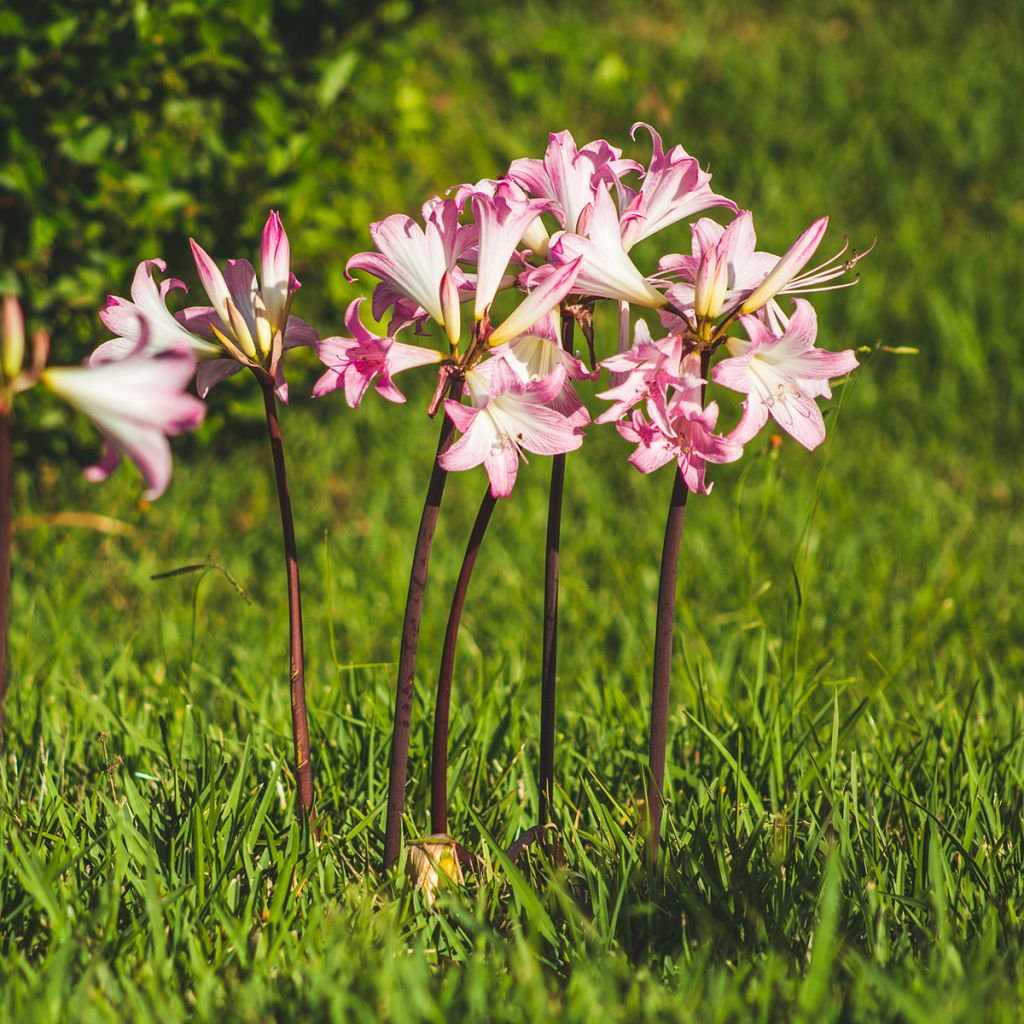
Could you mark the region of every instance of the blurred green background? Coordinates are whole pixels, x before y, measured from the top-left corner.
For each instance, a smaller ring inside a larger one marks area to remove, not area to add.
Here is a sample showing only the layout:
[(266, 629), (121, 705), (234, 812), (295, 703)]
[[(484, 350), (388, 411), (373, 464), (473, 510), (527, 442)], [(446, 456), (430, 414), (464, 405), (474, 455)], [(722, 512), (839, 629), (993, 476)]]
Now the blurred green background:
[[(0, 284), (20, 290), (31, 321), (51, 327), (57, 359), (80, 360), (104, 337), (96, 315), (107, 293), (126, 294), (137, 261), (161, 255), (191, 285), (190, 234), (219, 258), (255, 255), (267, 209), (281, 210), (302, 286), (294, 311), (330, 335), (361, 286), (344, 281), (344, 261), (369, 244), (367, 224), (460, 182), (500, 174), (516, 156), (543, 154), (548, 131), (570, 128), (579, 142), (603, 136), (643, 161), (628, 126), (644, 119), (712, 167), (715, 188), (754, 211), (761, 247), (778, 252), (817, 215), (832, 218), (826, 245), (878, 243), (855, 289), (816, 297), (822, 346), (865, 347), (863, 366), (832, 404), (825, 450), (752, 444), (741, 464), (715, 469), (716, 493), (689, 508), (681, 575), (665, 889), (652, 893), (625, 837), (644, 747), (659, 545), (670, 478), (635, 474), (615, 433), (596, 429), (569, 465), (563, 565), (559, 753), (576, 875), (542, 890), (559, 937), (537, 937), (535, 910), (521, 891), (482, 886), (476, 906), (437, 917), (375, 885), (392, 676), (412, 543), (437, 429), (423, 417), (432, 382), (409, 373), (407, 407), (306, 400), (317, 367), (300, 355), (289, 367), (294, 399), (284, 419), (302, 550), (311, 704), (321, 806), (337, 836), (314, 856), (293, 916), (283, 895), (300, 853), (271, 783), (288, 759), (284, 594), (274, 500), (258, 397), (241, 377), (215, 391), (201, 435), (175, 440), (175, 483), (157, 506), (144, 508), (132, 469), (98, 489), (79, 480), (99, 438), (40, 394), (19, 401), (11, 735), (0, 806), (9, 848), (0, 849), (1, 1006), (13, 1017), (52, 1019), (73, 999), (80, 1019), (114, 1020), (120, 998), (139, 1019), (288, 1019), (299, 1013), (363, 1019), (783, 1019), (946, 1020), (1019, 1019), (1024, 882), (1022, 692), (1024, 318), (1022, 314), (1024, 7), (986, 2), (669, 3), (362, 4), (327, 1), (13, 3), (0, 7)], [(535, 459), (496, 514), (465, 614), (453, 731), (453, 822), (467, 843), (484, 843), (480, 822), (506, 842), (532, 820), (546, 460)], [(425, 824), (425, 716), (450, 590), (484, 477), (481, 471), (452, 478), (439, 531), (423, 632), (410, 830)], [(220, 574), (152, 582), (153, 573), (211, 558), (246, 589), (244, 601)], [(683, 224), (639, 250), (638, 263), (690, 245)], [(267, 823), (233, 839), (267, 791), (275, 794)], [(104, 515), (85, 530), (53, 516), (72, 511)]]

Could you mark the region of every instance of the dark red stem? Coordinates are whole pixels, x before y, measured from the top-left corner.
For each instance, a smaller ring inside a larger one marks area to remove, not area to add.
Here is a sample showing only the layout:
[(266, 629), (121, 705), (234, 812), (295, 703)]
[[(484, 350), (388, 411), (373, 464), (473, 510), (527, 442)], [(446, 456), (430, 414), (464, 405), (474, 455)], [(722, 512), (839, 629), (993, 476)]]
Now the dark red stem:
[(2, 736), (5, 719), (5, 704), (9, 673), (9, 628), (11, 581), (11, 539), (12, 535), (11, 510), (13, 475), (13, 465), (11, 435), (11, 415), (9, 409), (0, 403), (0, 741)]
[(453, 674), (460, 621), (470, 581), (480, 547), (497, 500), (488, 487), (483, 497), (469, 539), (453, 596), (446, 630), (439, 672), (434, 718), (431, 769), (431, 831), (435, 834), (446, 834), (448, 830), (448, 789), (447, 785), (449, 722)]
[[(401, 823), (405, 800), (415, 668), (424, 595), (428, 574), (432, 543), (447, 476), (447, 472), (440, 466), (439, 459), (451, 443), (454, 427), (448, 416), (443, 416), (437, 450), (424, 504), (414, 551), (405, 611), (399, 658), (390, 766), (383, 862), (386, 871), (398, 860), (401, 844)], [(462, 395), (462, 382), (458, 381), (451, 386), (451, 399), (458, 400)]]
[(294, 745), (298, 805), (302, 815), (312, 821), (314, 815), (312, 775), (305, 688), (302, 619), (298, 561), (293, 516), (289, 492), (283, 444), (276, 403), (273, 379), (260, 377), (270, 444), (272, 453), (280, 508), (288, 593), (290, 640), (290, 678), (292, 725)]
[(649, 747), (649, 770), (647, 799), (649, 818), (649, 829), (647, 841), (648, 862), (652, 867), (658, 859), (664, 802), (664, 786), (671, 669), (679, 553), (688, 490), (680, 470), (677, 466), (667, 519), (662, 553), (655, 640)]
[[(679, 556), (688, 490), (681, 469), (677, 467), (668, 512), (661, 560), (654, 653), (647, 789), (648, 820), (647, 853), (648, 864), (652, 869), (658, 860), (665, 796), (664, 791), (671, 674)], [(706, 381), (711, 352), (704, 350), (701, 359), (701, 375)]]
[[(545, 560), (544, 601), (542, 648), (540, 745), (538, 782), (539, 794), (540, 825), (545, 827), (551, 820), (551, 810), (553, 799), (557, 655), (558, 604), (560, 537), (565, 471), (565, 454), (553, 456), (550, 487)], [(571, 313), (563, 310), (561, 317), (561, 340), (564, 350), (572, 352), (575, 320)]]

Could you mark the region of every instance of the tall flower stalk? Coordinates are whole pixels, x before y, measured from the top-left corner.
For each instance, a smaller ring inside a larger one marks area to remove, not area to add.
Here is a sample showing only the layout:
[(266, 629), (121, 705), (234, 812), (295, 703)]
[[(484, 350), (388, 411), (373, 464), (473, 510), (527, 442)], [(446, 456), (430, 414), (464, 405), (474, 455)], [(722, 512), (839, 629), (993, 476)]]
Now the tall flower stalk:
[[(682, 468), (677, 465), (667, 514), (660, 569), (654, 649), (648, 756), (647, 810), (647, 862), (652, 868), (658, 859), (665, 797), (664, 785), (677, 586), (681, 538), (689, 489)], [(701, 377), (706, 378), (710, 357), (710, 349), (701, 354)], [(704, 390), (702, 386), (701, 401), (703, 406)]]
[(169, 292), (186, 287), (173, 277), (157, 284), (153, 272), (166, 270), (163, 261), (151, 260), (138, 265), (129, 299), (110, 297), (100, 319), (117, 337), (98, 347), (91, 360), (99, 368), (124, 362), (126, 352), (145, 352), (157, 355), (173, 347), (184, 348), (201, 361), (196, 371), (197, 390), (203, 399), (215, 385), (241, 371), (249, 370), (261, 388), (280, 510), (289, 613), (289, 680), (297, 806), (303, 819), (313, 822), (315, 813), (305, 680), (298, 555), (277, 401), (287, 401), (288, 389), (283, 370), (283, 356), (289, 349), (317, 344), (318, 336), (310, 326), (290, 312), (294, 295), (301, 285), (290, 270), (290, 243), (278, 213), (272, 211), (262, 231), (259, 274), (246, 259), (227, 260), (223, 270), (195, 240), (190, 243), (199, 279), (211, 305), (186, 308), (172, 315), (165, 304)]
[[(441, 458), (451, 445), (455, 424), (445, 416), (441, 425), (437, 448), (417, 533), (403, 620), (396, 687), (383, 858), (385, 870), (390, 869), (397, 860), (401, 849), (402, 815), (404, 810), (416, 662), (423, 605), (434, 535), (448, 472), (441, 464)], [(462, 393), (462, 382), (456, 382), (450, 391), (456, 402)]]
[(287, 587), (289, 615), (289, 650), (291, 713), (298, 805), (304, 817), (311, 819), (314, 813), (311, 756), (305, 689), (305, 676), (301, 598), (298, 557), (284, 451), (273, 378), (269, 375), (260, 375), (269, 441), (272, 453), (281, 520)]
[(469, 538), (452, 599), (444, 640), (436, 695), (431, 758), (431, 832), (436, 835), (448, 833), (448, 752), (451, 694), (458, 635), (462, 613), (472, 574), (482, 542), (490, 521), (497, 500), (488, 487), (481, 501)]
[[(517, 345), (563, 301), (575, 282), (580, 260), (540, 269), (527, 283), (505, 272), (518, 255), (516, 250), (551, 202), (526, 198), (515, 185), (490, 183), (459, 188), (458, 199), (433, 199), (423, 207), (424, 225), (398, 214), (370, 226), (376, 249), (353, 256), (347, 268), (365, 271), (378, 278), (371, 308), (376, 320), (391, 310), (387, 336), (376, 336), (361, 323), (358, 298), (345, 316), (349, 336), (324, 339), (317, 352), (327, 369), (313, 391), (318, 396), (342, 388), (349, 404), (357, 407), (371, 384), (389, 402), (406, 401), (392, 381), (393, 374), (417, 366), (439, 362), (438, 385), (428, 412), (432, 417), (443, 404), (444, 418), (415, 543), (399, 651), (383, 853), (384, 870), (390, 869), (400, 856), (419, 631), (433, 539), (448, 471), (484, 466), (489, 476), (491, 498), (507, 497), (514, 487), (523, 451), (552, 455), (581, 445), (579, 423), (555, 409), (564, 398), (566, 371), (559, 366), (542, 380), (527, 373), (514, 353)], [(434, 758), (435, 772), (446, 775), (447, 719), (458, 617), (472, 567), (471, 558), (450, 632), (448, 682), (441, 681), (442, 720), (436, 740), (443, 751)], [(447, 342), (447, 354), (397, 341), (400, 330), (430, 321), (443, 329)], [(527, 293), (500, 324), (492, 323), (492, 303), (498, 293), (518, 284)], [(472, 327), (467, 345), (461, 349), (463, 301), (472, 300)], [(445, 784), (438, 780), (433, 818), (447, 821)], [(476, 265), (471, 278), (459, 263)], [(471, 209), (472, 223), (459, 221)], [(456, 428), (462, 435), (453, 443)]]
[[(541, 695), (538, 781), (539, 803), (539, 821), (542, 828), (551, 822), (554, 785), (554, 759), (556, 700), (559, 568), (561, 524), (565, 471), (565, 453), (553, 456), (550, 485), (545, 551), (544, 602), (542, 636)], [(561, 315), (561, 343), (565, 352), (572, 354), (575, 324), (573, 314), (563, 308)]]

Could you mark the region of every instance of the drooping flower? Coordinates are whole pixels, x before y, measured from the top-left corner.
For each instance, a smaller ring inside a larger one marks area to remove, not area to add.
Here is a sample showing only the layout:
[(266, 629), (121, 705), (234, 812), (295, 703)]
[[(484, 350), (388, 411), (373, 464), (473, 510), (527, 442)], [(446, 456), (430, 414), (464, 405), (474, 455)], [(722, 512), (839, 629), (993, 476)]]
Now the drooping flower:
[(816, 397), (832, 397), (828, 381), (853, 370), (859, 364), (852, 350), (832, 352), (814, 347), (817, 329), (816, 313), (808, 301), (797, 299), (794, 313), (783, 334), (777, 336), (756, 316), (742, 316), (741, 321), (750, 341), (731, 337), (726, 344), (732, 356), (718, 363), (713, 370), (713, 379), (727, 388), (746, 394), (741, 421), (730, 436), (743, 444), (755, 436), (770, 416), (787, 432), (808, 449), (816, 448), (825, 438), (824, 421), (815, 401)]
[(438, 351), (399, 342), (393, 337), (381, 337), (372, 333), (363, 324), (360, 317), (360, 307), (365, 300), (360, 296), (349, 305), (345, 318), (345, 324), (352, 337), (334, 337), (323, 339), (316, 346), (318, 356), (328, 369), (314, 385), (313, 397), (321, 397), (340, 387), (344, 389), (347, 403), (354, 408), (358, 406), (371, 382), (383, 398), (396, 403), (404, 403), (406, 399), (393, 383), (392, 376), (403, 370), (441, 361), (442, 355)]
[(616, 426), (621, 436), (638, 445), (628, 460), (641, 472), (650, 473), (672, 461), (676, 461), (688, 489), (695, 493), (709, 494), (713, 485), (705, 482), (706, 463), (725, 463), (735, 461), (742, 455), (742, 445), (733, 438), (714, 434), (718, 416), (718, 405), (712, 402), (702, 409), (699, 388), (684, 388), (675, 392), (668, 398), (654, 393), (646, 405), (650, 423), (639, 410), (634, 410), (631, 419), (618, 422)]
[(196, 428), (206, 412), (203, 403), (185, 391), (195, 369), (195, 356), (184, 347), (151, 354), (142, 352), (114, 361), (90, 366), (49, 368), (43, 371), (39, 380), (49, 389), (78, 409), (101, 431), (107, 442), (101, 462), (85, 471), (86, 478), (94, 482), (106, 479), (118, 465), (123, 454), (136, 464), (146, 485), (145, 498), (153, 501), (164, 492), (171, 478), (171, 454), (167, 436)]
[(582, 257), (582, 263), (575, 287), (576, 292), (590, 297), (615, 299), (650, 308), (660, 308), (666, 305), (666, 298), (650, 285), (631, 260), (623, 244), (618, 211), (606, 185), (602, 183), (598, 185), (591, 216), (583, 216), (585, 230), (581, 233), (562, 232), (553, 236), (548, 259), (557, 266)]
[(582, 445), (582, 431), (567, 418), (547, 405), (561, 392), (566, 372), (561, 366), (545, 379), (524, 383), (503, 360), (495, 360), (490, 375), (490, 390), (482, 406), (470, 407), (450, 399), (445, 402), (446, 413), (463, 436), (438, 459), (445, 470), (466, 470), (483, 463), (490, 480), (491, 495), (497, 498), (510, 496), (523, 450), (542, 455), (554, 455), (577, 449)]
[(647, 129), (652, 139), (652, 158), (643, 176), (641, 188), (635, 192), (619, 183), (623, 245), (627, 251), (638, 242), (677, 222), (705, 209), (721, 206), (737, 212), (738, 208), (733, 201), (712, 191), (710, 185), (711, 175), (700, 168), (698, 161), (677, 144), (665, 154), (661, 135), (649, 124), (638, 122), (631, 127), (631, 137), (635, 138), (638, 127)]

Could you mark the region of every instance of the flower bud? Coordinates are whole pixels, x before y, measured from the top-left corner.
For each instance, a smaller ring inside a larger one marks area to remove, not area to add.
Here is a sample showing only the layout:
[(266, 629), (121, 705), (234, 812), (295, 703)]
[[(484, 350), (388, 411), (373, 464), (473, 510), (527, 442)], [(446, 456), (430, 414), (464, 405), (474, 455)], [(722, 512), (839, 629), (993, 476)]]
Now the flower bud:
[(743, 314), (755, 312), (766, 304), (788, 285), (806, 264), (816, 250), (827, 228), (828, 218), (824, 217), (816, 221), (797, 239), (754, 291), (744, 301), (739, 311)]
[(445, 331), (449, 341), (453, 349), (457, 347), (461, 332), (461, 305), (458, 287), (450, 271), (445, 271), (440, 282), (439, 293), (440, 303)]
[(699, 318), (714, 319), (721, 311), (724, 302), (728, 281), (728, 263), (726, 259), (720, 258), (717, 247), (712, 247), (705, 252), (698, 269), (695, 282), (694, 311)]
[(6, 380), (11, 381), (21, 373), (25, 348), (24, 320), (21, 307), (17, 298), (12, 295), (4, 295), (3, 300), (2, 325), (2, 350), (0, 350), (0, 367)]
[(539, 259), (546, 259), (550, 238), (549, 234), (539, 214), (522, 235), (522, 243)]
[(271, 211), (263, 231), (261, 246), (261, 279), (263, 296), (271, 324), (283, 331), (286, 325), (288, 302), (291, 286), (290, 263), (290, 244), (279, 215), (276, 211)]

